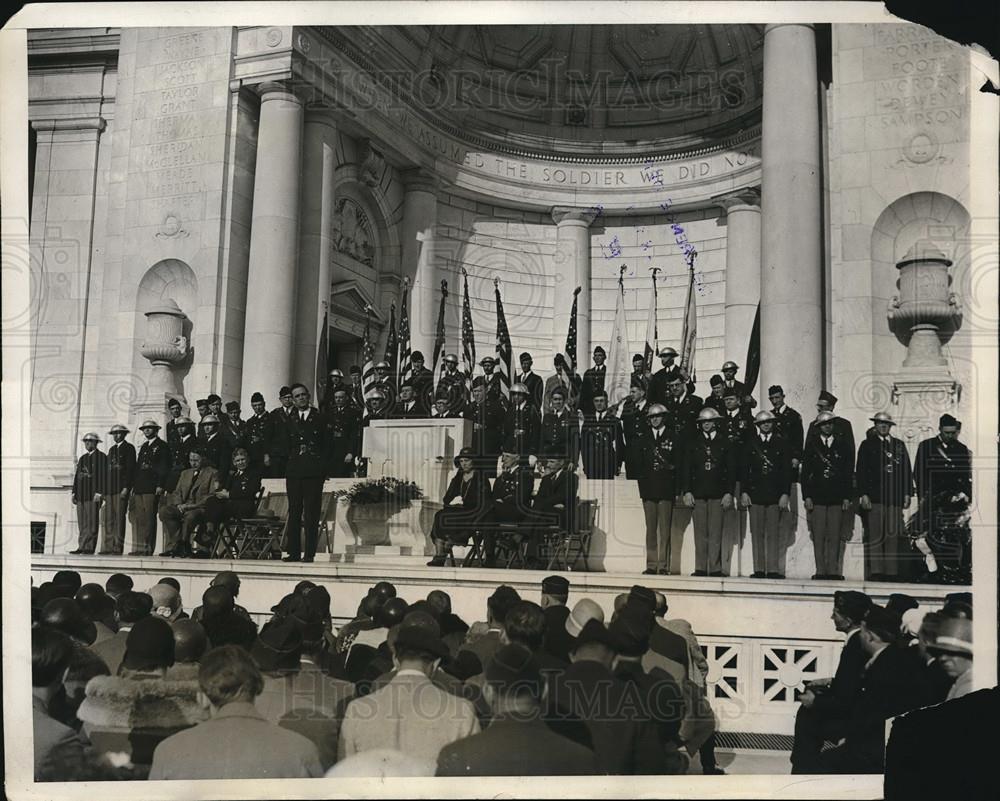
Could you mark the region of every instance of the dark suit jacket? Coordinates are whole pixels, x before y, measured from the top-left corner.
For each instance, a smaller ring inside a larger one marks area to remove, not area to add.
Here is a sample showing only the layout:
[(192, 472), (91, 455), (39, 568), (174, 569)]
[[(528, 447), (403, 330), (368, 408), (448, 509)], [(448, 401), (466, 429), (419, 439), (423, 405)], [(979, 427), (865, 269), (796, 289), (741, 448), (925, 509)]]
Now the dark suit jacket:
[(584, 373), (581, 387), (579, 408), (586, 414), (592, 412), (594, 408), (593, 403), (594, 394), (604, 389), (606, 380), (607, 368), (606, 364), (599, 367), (595, 366), (587, 369)]
[(571, 611), (567, 606), (557, 605), (552, 605), (543, 608), (546, 622), (546, 629), (543, 650), (565, 663), (569, 663), (569, 651), (575, 640), (564, 627)]
[(534, 478), (532, 472), (526, 465), (522, 465), (509, 472), (501, 472), (494, 481), (492, 489), (492, 496), (494, 513), (508, 520), (516, 520), (521, 518), (530, 510)]
[(541, 419), (537, 410), (529, 401), (524, 404), (523, 408), (512, 405), (508, 408), (504, 420), (503, 437), (504, 448), (512, 444), (522, 456), (538, 454), (541, 440)]
[(672, 426), (675, 432), (680, 438), (685, 439), (694, 434), (696, 430), (695, 425), (698, 415), (704, 405), (702, 399), (697, 395), (686, 393), (679, 402), (671, 398), (665, 405), (667, 409), (667, 425)]
[(640, 714), (643, 719), (651, 721), (660, 738), (661, 742), (665, 745), (676, 740), (685, 711), (685, 707), (680, 684), (669, 673), (657, 668), (647, 673), (639, 662), (620, 662), (615, 669), (615, 676), (630, 686), (633, 696), (638, 703), (632, 704), (641, 710)]
[(247, 442), (247, 447), (251, 460), (259, 466), (263, 464), (263, 456), (266, 454), (270, 455), (274, 433), (275, 421), (271, 414), (265, 411), (260, 417), (253, 415), (245, 423), (245, 435)]
[(331, 452), (343, 455), (350, 453), (359, 456), (361, 449), (361, 412), (350, 405), (346, 405), (342, 410), (332, 405), (324, 416), (327, 423)]
[(680, 376), (680, 370), (679, 365), (675, 364), (669, 368), (661, 368), (655, 371), (649, 379), (647, 394), (648, 400), (653, 403), (657, 403), (666, 404), (669, 397), (668, 383), (675, 378)]
[(747, 493), (754, 505), (768, 505), (777, 504), (781, 495), (790, 494), (793, 477), (790, 452), (787, 443), (772, 431), (768, 442), (763, 442), (756, 433), (749, 437), (743, 447), (742, 452), (741, 492)]
[[(461, 516), (470, 515), (474, 519), (490, 508), (491, 503), (489, 482), (481, 470), (474, 470), (471, 478), (463, 491), (462, 485), (463, 481), (462, 471), (458, 470), (452, 478), (443, 498), (443, 504), (444, 510), (451, 510), (454, 514), (459, 508)], [(462, 501), (461, 507), (455, 507), (449, 506), (456, 497), (461, 497)]]
[(533, 372), (526, 376), (522, 373), (518, 372), (512, 383), (524, 383), (529, 392), (528, 401), (533, 404), (536, 409), (541, 409), (543, 400), (544, 383), (540, 376)]
[(542, 420), (540, 453), (550, 455), (558, 455), (576, 463), (579, 453), (579, 419), (575, 411), (565, 408), (560, 415), (550, 412), (546, 413)]
[(756, 434), (752, 415), (746, 407), (739, 407), (734, 414), (724, 408), (720, 412), (723, 418), (717, 428), (733, 443), (740, 447), (751, 436)]
[[(564, 468), (557, 475), (547, 474), (540, 480), (537, 491), (532, 501), (532, 511), (540, 516), (548, 513), (556, 513), (551, 519), (552, 523), (563, 522), (572, 529), (575, 514), (579, 480), (576, 474)], [(562, 510), (554, 509), (557, 504), (564, 505)]]
[(109, 446), (107, 454), (107, 468), (106, 489), (109, 493), (120, 492), (125, 489), (131, 490), (134, 483), (136, 463), (136, 451), (134, 446), (126, 441), (119, 443), (113, 443)]
[(938, 436), (920, 442), (914, 462), (914, 476), (918, 497), (923, 498), (944, 492), (957, 493), (964, 492), (971, 502), (972, 496), (972, 455), (967, 446), (957, 440), (946, 445)]
[(588, 478), (605, 479), (613, 478), (618, 471), (624, 458), (624, 438), (621, 422), (611, 411), (605, 411), (602, 419), (598, 421), (596, 412), (591, 411), (585, 415), (580, 433), (580, 445), (584, 470)]
[(803, 453), (803, 423), (801, 415), (793, 409), (784, 404), (780, 412), (771, 411), (775, 416), (775, 430), (788, 443), (792, 458), (801, 460)]
[(410, 402), (411, 406), (408, 410), (402, 400), (397, 400), (391, 414), (392, 419), (421, 419), (429, 416), (429, 412), (420, 399), (415, 399)]
[(480, 405), (472, 402), (466, 405), (462, 415), (465, 419), (473, 421), (473, 427), (471, 445), (479, 455), (498, 456), (501, 450), (504, 429), (505, 407), (495, 399), (486, 398)]
[(834, 433), (830, 449), (825, 446), (820, 435), (807, 444), (802, 455), (800, 479), (803, 498), (811, 498), (815, 504), (827, 506), (841, 504), (843, 500), (853, 498), (854, 454), (847, 439)]
[[(850, 444), (850, 448), (853, 453), (856, 449), (853, 428), (850, 422), (846, 418), (837, 417), (834, 421), (834, 433), (843, 436)], [(819, 436), (819, 428), (814, 421), (809, 423), (805, 439), (805, 444)]]
[(228, 490), (230, 501), (254, 501), (261, 486), (261, 474), (252, 468), (248, 468), (240, 476), (234, 470), (225, 476), (221, 482), (220, 489)]
[(228, 472), (231, 464), (232, 442), (220, 431), (210, 440), (206, 437), (200, 439), (199, 443), (202, 449), (202, 453), (207, 463), (216, 469), (221, 477)]
[(303, 422), (297, 409), (290, 418), (284, 428), (279, 434), (284, 440), (282, 451), (287, 454), (286, 473), (287, 478), (321, 478), (325, 476), (329, 447), (327, 421), (316, 407), (309, 407), (307, 420)]
[(106, 454), (96, 449), (92, 452), (86, 452), (79, 457), (75, 472), (72, 492), (78, 502), (92, 501), (95, 494), (99, 493), (104, 494), (107, 490), (107, 478), (108, 471)]
[(833, 718), (844, 718), (851, 714), (860, 692), (864, 674), (864, 666), (869, 657), (862, 648), (860, 633), (854, 633), (847, 640), (841, 652), (837, 668), (828, 689), (817, 694), (815, 702), (811, 708), (813, 713)]
[(859, 447), (856, 466), (857, 491), (859, 496), (867, 495), (873, 503), (901, 506), (903, 498), (914, 494), (914, 487), (910, 461), (905, 444), (900, 440), (890, 435), (890, 442), (884, 446), (878, 435), (872, 432)]
[(676, 493), (676, 465), (682, 457), (681, 449), (673, 431), (665, 425), (661, 428), (658, 440), (652, 428), (649, 429), (648, 437), (642, 440), (640, 447), (638, 486), (640, 496), (643, 500), (658, 501), (674, 500)]
[(596, 773), (593, 752), (576, 743), (551, 731), (539, 717), (528, 721), (506, 718), (495, 718), (485, 731), (449, 744), (440, 750), (436, 776), (535, 776), (558, 775), (592, 775)]
[(687, 441), (684, 451), (678, 476), (678, 489), (680, 495), (690, 491), (696, 499), (721, 499), (725, 494), (734, 492), (736, 481), (738, 477), (738, 449), (733, 447), (722, 431), (716, 431), (714, 439), (708, 440), (703, 432), (698, 432)]

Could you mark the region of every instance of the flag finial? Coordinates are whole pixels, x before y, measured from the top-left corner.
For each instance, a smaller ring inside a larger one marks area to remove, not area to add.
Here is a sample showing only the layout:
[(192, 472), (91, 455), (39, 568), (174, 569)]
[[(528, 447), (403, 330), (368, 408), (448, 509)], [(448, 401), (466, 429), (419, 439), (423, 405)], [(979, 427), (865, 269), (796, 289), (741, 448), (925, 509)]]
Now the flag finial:
[(500, 278), (498, 277), (494, 277), (493, 281), (495, 288), (499, 288)]
[(658, 271), (659, 273), (663, 268), (656, 266), (649, 268), (651, 272), (653, 281), (655, 282)]
[(577, 286), (574, 290), (573, 295), (576, 296), (582, 291), (582, 287), (581, 286)]

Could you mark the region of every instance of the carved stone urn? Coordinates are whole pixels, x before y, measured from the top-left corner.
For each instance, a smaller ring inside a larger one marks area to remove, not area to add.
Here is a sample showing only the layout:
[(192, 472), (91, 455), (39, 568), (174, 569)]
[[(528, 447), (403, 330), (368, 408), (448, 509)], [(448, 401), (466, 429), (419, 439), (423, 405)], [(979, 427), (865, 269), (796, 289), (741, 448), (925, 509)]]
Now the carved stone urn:
[(958, 298), (951, 290), (952, 279), (948, 271), (952, 263), (942, 252), (929, 243), (917, 242), (896, 266), (899, 272), (897, 283), (898, 293), (890, 302), (887, 316), (890, 329), (901, 343), (907, 347), (907, 354), (902, 364), (903, 368), (939, 368), (948, 366), (941, 349), (960, 327), (962, 322), (962, 312)]
[(174, 394), (182, 391), (174, 369), (188, 354), (188, 344), (183, 332), (186, 316), (174, 300), (167, 298), (144, 313), (147, 319), (147, 328), (146, 337), (140, 348), (141, 355), (149, 360), (152, 366), (152, 374), (149, 386), (149, 395), (154, 398), (164, 394)]

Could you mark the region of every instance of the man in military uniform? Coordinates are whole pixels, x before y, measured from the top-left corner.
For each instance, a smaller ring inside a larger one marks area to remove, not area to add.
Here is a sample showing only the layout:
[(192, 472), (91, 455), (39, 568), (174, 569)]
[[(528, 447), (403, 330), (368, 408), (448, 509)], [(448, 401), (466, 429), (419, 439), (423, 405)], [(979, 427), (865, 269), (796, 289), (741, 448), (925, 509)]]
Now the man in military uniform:
[(775, 432), (785, 440), (791, 451), (793, 469), (797, 476), (803, 453), (803, 441), (804, 437), (802, 417), (798, 412), (785, 404), (785, 398), (783, 388), (779, 385), (771, 385), (768, 391), (768, 396), (772, 407), (771, 411), (775, 418)]
[(79, 529), (78, 548), (69, 552), (73, 555), (90, 555), (94, 553), (97, 544), (100, 510), (106, 492), (107, 468), (106, 455), (97, 448), (101, 440), (96, 433), (86, 433), (83, 438), (85, 451), (78, 460), (75, 471), (72, 492), (72, 501), (77, 511)]
[(532, 371), (533, 361), (531, 354), (527, 352), (522, 352), (519, 357), (521, 372), (515, 377), (515, 383), (521, 383), (527, 388), (528, 392), (527, 396), (535, 409), (541, 413), (543, 401), (544, 384), (540, 376)]
[(274, 421), (267, 411), (263, 395), (259, 392), (254, 392), (251, 398), (251, 407), (254, 413), (246, 422), (245, 426), (246, 448), (250, 462), (250, 468), (262, 475), (270, 468), (271, 462), (270, 452), (274, 426)]
[(643, 388), (644, 393), (644, 397), (648, 395), (649, 384), (651, 376), (647, 371), (645, 359), (642, 354), (634, 354), (632, 358), (632, 372), (630, 375), (630, 386), (639, 385)]
[(179, 434), (177, 430), (177, 419), (181, 417), (182, 411), (182, 406), (180, 402), (177, 398), (170, 398), (167, 404), (169, 416), (165, 427), (166, 433), (166, 440), (169, 446), (173, 447), (179, 439)]
[(588, 479), (612, 479), (619, 473), (624, 457), (624, 441), (621, 421), (608, 409), (608, 397), (604, 389), (595, 391), (592, 399), (594, 410), (585, 414), (580, 433), (580, 444), (584, 472)]
[(475, 454), (482, 464), (484, 475), (489, 478), (495, 478), (502, 443), (505, 409), (497, 400), (487, 397), (485, 385), (480, 376), (476, 378), (472, 388), (472, 400), (466, 407), (463, 413), (464, 418), (472, 421), (472, 432), (471, 445)]
[[(972, 454), (968, 447), (958, 440), (960, 429), (960, 422), (950, 414), (943, 414), (939, 419), (939, 431), (937, 436), (922, 441), (918, 446), (914, 463), (914, 477), (918, 500), (922, 502), (943, 495), (950, 495), (953, 500), (972, 503)], [(929, 508), (927, 513), (932, 513), (934, 508)]]
[(641, 454), (643, 442), (648, 435), (649, 428), (646, 411), (648, 405), (645, 395), (645, 384), (640, 382), (633, 382), (630, 388), (630, 397), (624, 401), (621, 412), (621, 420), (624, 442), (624, 460), (627, 478), (631, 480), (637, 479), (641, 473)]
[(241, 419), (241, 409), (238, 401), (231, 401), (226, 404), (226, 411), (231, 427), (233, 435), (233, 447), (245, 448), (247, 444), (246, 431), (246, 422)]
[[(208, 395), (209, 413), (217, 419), (218, 427), (218, 433), (224, 437), (228, 442), (231, 450), (236, 441), (236, 434), (229, 416), (222, 408), (222, 400), (220, 396), (216, 394)], [(206, 420), (203, 418), (199, 432), (199, 438), (204, 439), (204, 425)]]
[(205, 501), (205, 517), (211, 525), (216, 526), (230, 519), (251, 517), (256, 513), (257, 495), (261, 487), (261, 473), (250, 466), (248, 451), (239, 447), (232, 454), (233, 470), (220, 482), (218, 490)]
[(723, 399), (724, 385), (724, 380), (720, 374), (713, 374), (710, 379), (711, 392), (704, 402), (704, 407), (713, 408), (721, 415), (725, 414), (726, 407)]
[[(856, 450), (855, 439), (851, 422), (845, 418), (835, 415), (834, 424), (834, 432), (845, 438), (850, 445), (852, 452)], [(826, 412), (834, 413), (838, 398), (826, 390), (821, 390), (816, 405), (817, 415)], [(807, 443), (818, 435), (818, 427), (814, 419), (809, 425), (805, 438)]]
[[(303, 384), (297, 383), (291, 387), (295, 409), (282, 435), (286, 440), (284, 451), (288, 456), (286, 471), (286, 488), (288, 499), (288, 521), (286, 527), (288, 555), (282, 559), (287, 562), (313, 562), (317, 544), (323, 485), (329, 459), (328, 427), (319, 410), (310, 405), (310, 392)], [(301, 535), (304, 528), (304, 551)]]
[(667, 410), (667, 418), (673, 429), (677, 443), (682, 444), (683, 440), (695, 433), (698, 414), (703, 407), (702, 399), (698, 396), (690, 393), (688, 385), (682, 375), (678, 375), (671, 379), (668, 385), (670, 392), (667, 401), (664, 405)]
[(361, 451), (361, 413), (349, 403), (347, 388), (342, 386), (335, 391), (332, 400), (334, 404), (325, 416), (329, 430), (330, 444), (330, 459), (328, 469), (328, 475), (333, 478), (351, 477), (354, 473), (354, 464)]
[(464, 413), (464, 409), (461, 410), (452, 408), (448, 396), (439, 393), (435, 399), (434, 406), (429, 416), (432, 419), (444, 418), (449, 419), (461, 418)]
[(232, 445), (219, 430), (220, 426), (218, 418), (214, 415), (209, 415), (202, 421), (203, 427), (203, 435), (201, 439), (201, 446), (199, 450), (206, 464), (215, 468), (221, 480), (229, 470), (232, 450)]
[(737, 391), (731, 388), (723, 388), (723, 395), (724, 408), (720, 423), (724, 434), (733, 446), (740, 447), (748, 437), (755, 434), (753, 418), (749, 410), (745, 406), (741, 406)]
[(390, 372), (390, 365), (384, 361), (380, 361), (375, 366), (375, 376), (374, 389), (377, 389), (383, 393), (387, 417), (391, 418), (394, 413), (397, 393), (395, 385), (395, 378)]
[(564, 404), (572, 411), (576, 410), (580, 390), (581, 378), (573, 372), (562, 353), (557, 353), (554, 359), (554, 365), (555, 373), (547, 378), (544, 384), (545, 412), (551, 411), (552, 407), (551, 398), (554, 391), (560, 388), (565, 391)]
[(570, 462), (575, 469), (579, 453), (579, 420), (577, 414), (566, 407), (567, 391), (561, 387), (555, 387), (550, 396), (550, 410), (542, 417), (540, 451), (550, 456), (557, 456)]
[(538, 455), (541, 438), (541, 419), (538, 411), (529, 400), (529, 389), (525, 384), (517, 382), (511, 386), (511, 405), (505, 415), (503, 430), (503, 441), (509, 443), (514, 452), (526, 458), (530, 455)]
[(196, 408), (199, 420), (198, 426), (198, 430), (200, 433), (200, 422), (206, 415), (210, 413), (208, 398), (204, 399), (200, 399), (196, 400)]
[(675, 441), (674, 434), (665, 424), (666, 407), (655, 402), (647, 408), (648, 433), (641, 448), (638, 487), (643, 506), (646, 530), (646, 567), (644, 574), (670, 575), (671, 520), (676, 493), (676, 461), (680, 455), (680, 449)]
[(413, 385), (411, 381), (406, 381), (400, 386), (398, 399), (392, 414), (393, 419), (419, 419), (428, 417), (429, 413), (420, 400), (415, 395)]
[(421, 351), (416, 350), (411, 353), (411, 366), (412, 370), (410, 380), (413, 385), (415, 398), (423, 404), (424, 408), (429, 410), (432, 400), (434, 379), (433, 372), (425, 366), (425, 360)]
[(279, 391), (279, 401), (280, 405), (269, 413), (272, 423), (272, 428), (269, 454), (271, 463), (269, 469), (264, 472), (267, 477), (285, 477), (287, 454), (281, 449), (288, 440), (286, 428), (294, 411), (291, 390), (289, 386), (282, 386)]
[(132, 556), (153, 555), (156, 541), (157, 514), (160, 497), (165, 493), (172, 460), (169, 446), (158, 435), (161, 426), (153, 420), (146, 420), (139, 428), (145, 438), (137, 453), (137, 463), (131, 505), (134, 550), (128, 555)]
[(743, 446), (740, 480), (740, 507), (749, 510), (749, 521), (751, 533), (754, 570), (750, 578), (784, 579), (781, 566), (780, 531), (781, 515), (789, 510), (792, 476), (790, 447), (774, 432), (774, 414), (763, 410), (754, 417), (757, 433), (749, 436)]
[(321, 412), (325, 413), (333, 408), (333, 400), (335, 392), (339, 389), (348, 389), (344, 381), (343, 371), (338, 368), (334, 368), (329, 371), (326, 385), (322, 401), (319, 407)]
[(542, 566), (538, 559), (538, 547), (542, 543), (545, 533), (553, 525), (564, 531), (570, 530), (574, 523), (579, 482), (579, 478), (574, 471), (575, 465), (558, 455), (542, 453), (538, 458), (541, 475), (537, 490), (531, 500), (531, 509), (521, 529), (526, 531), (528, 542), (526, 553), (526, 568), (539, 570)]
[(134, 482), (136, 463), (136, 451), (134, 446), (125, 439), (130, 430), (122, 424), (114, 424), (109, 431), (115, 441), (108, 447), (107, 458), (107, 475), (105, 485), (106, 489), (104, 509), (104, 537), (100, 551), (101, 555), (119, 555), (123, 554), (128, 505)]
[(586, 415), (594, 411), (594, 398), (597, 393), (604, 390), (606, 378), (606, 351), (599, 345), (594, 348), (593, 355), (594, 366), (584, 372), (581, 388), (579, 409)]
[(365, 405), (362, 370), (356, 365), (352, 365), (349, 369), (351, 383), (350, 400), (352, 404), (359, 410), (363, 410)]
[(914, 490), (914, 484), (909, 457), (905, 444), (890, 434), (894, 422), (887, 412), (879, 412), (870, 420), (875, 424), (858, 449), (856, 464), (856, 477), (860, 508), (867, 516), (865, 556), (867, 578), (871, 580), (899, 580), (904, 574), (903, 560), (907, 545), (903, 522), (903, 510), (909, 507)]
[(673, 363), (677, 356), (677, 351), (671, 347), (661, 349), (659, 355), (662, 367), (650, 377), (647, 392), (647, 399), (654, 404), (666, 404), (670, 393), (668, 389), (669, 384), (676, 378), (681, 377), (680, 366)]
[(751, 400), (747, 395), (745, 385), (741, 382), (736, 380), (735, 376), (739, 368), (735, 362), (726, 360), (721, 369), (724, 381), (724, 389), (732, 389), (736, 391), (739, 398), (741, 406), (745, 405), (752, 409), (756, 404), (750, 402)]
[(493, 483), (491, 508), (484, 519), (485, 545), (485, 567), (496, 567), (496, 549), (497, 523), (521, 523), (530, 512), (534, 480), (532, 470), (528, 467), (526, 457), (522, 456), (516, 443), (511, 440), (504, 443), (502, 458), (502, 470)]
[(191, 419), (183, 416), (177, 420), (179, 439), (175, 446), (170, 448), (171, 456), (171, 468), (164, 488), (166, 492), (172, 492), (175, 488), (181, 473), (190, 467), (189, 453), (200, 444), (194, 435), (195, 426)]
[(390, 413), (387, 403), (387, 398), (383, 391), (377, 388), (372, 388), (365, 397), (368, 412), (364, 417), (364, 427), (367, 427), (372, 420), (385, 420), (390, 419)]
[(445, 395), (448, 399), (449, 409), (461, 413), (467, 401), (466, 392), (466, 375), (458, 370), (459, 361), (457, 355), (453, 353), (445, 354), (443, 361), (445, 369), (439, 379), (435, 392), (435, 402), (438, 395)]
[(497, 363), (495, 358), (487, 355), (481, 359), (480, 364), (483, 370), (483, 376), (481, 376), (485, 384), (487, 397), (496, 400), (500, 400), (503, 396), (500, 374), (494, 371)]
[(719, 430), (720, 415), (714, 408), (706, 407), (698, 414), (698, 431), (688, 442), (681, 462), (678, 480), (678, 488), (685, 505), (693, 510), (692, 518), (694, 529), (695, 553), (695, 570), (693, 575), (718, 577), (728, 575), (724, 568), (723, 539), (724, 513), (733, 507), (733, 495), (737, 477), (737, 449), (732, 446), (729, 439)]
[(854, 452), (846, 438), (835, 431), (836, 414), (822, 411), (815, 420), (819, 435), (808, 443), (803, 452), (801, 470), (801, 489), (809, 527), (813, 541), (816, 569), (813, 579), (844, 579), (842, 567), (844, 546), (842, 516), (850, 513), (854, 471)]

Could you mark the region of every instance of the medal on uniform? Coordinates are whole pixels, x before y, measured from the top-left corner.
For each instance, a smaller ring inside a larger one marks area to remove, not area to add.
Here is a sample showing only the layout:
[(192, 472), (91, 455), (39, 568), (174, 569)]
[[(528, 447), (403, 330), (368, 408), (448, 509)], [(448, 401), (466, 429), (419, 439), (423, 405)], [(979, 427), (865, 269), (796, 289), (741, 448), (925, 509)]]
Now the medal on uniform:
[(885, 467), (885, 471), (888, 475), (893, 473), (893, 463), (897, 460), (891, 450), (885, 450), (885, 455), (887, 459)]
[(712, 452), (710, 446), (706, 445), (705, 448), (706, 460), (704, 464), (704, 468), (706, 472), (711, 472), (713, 469)]

